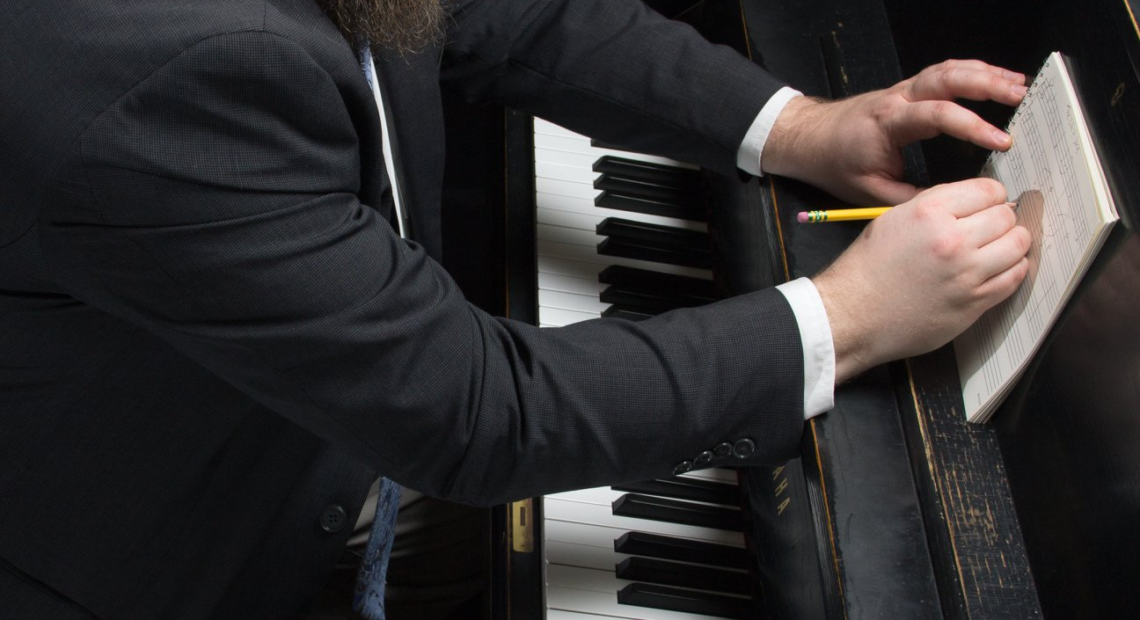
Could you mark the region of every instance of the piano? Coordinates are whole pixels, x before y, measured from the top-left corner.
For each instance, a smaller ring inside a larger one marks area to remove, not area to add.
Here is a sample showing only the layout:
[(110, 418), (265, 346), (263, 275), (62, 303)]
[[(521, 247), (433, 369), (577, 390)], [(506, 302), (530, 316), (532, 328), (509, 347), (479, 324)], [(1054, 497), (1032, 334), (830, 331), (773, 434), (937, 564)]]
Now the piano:
[[(1140, 161), (1140, 34), (1132, 0), (931, 3), (896, 0), (680, 0), (649, 3), (665, 14), (685, 19), (810, 95), (841, 97), (886, 86), (946, 58), (977, 57), (1031, 74), (1052, 49), (1067, 54), (1122, 220), (1019, 386), (988, 425), (965, 424), (952, 348), (872, 370), (837, 391), (836, 410), (806, 424), (800, 458), (768, 468), (697, 470), (626, 489), (602, 488), (516, 502), (490, 513), (488, 562), (495, 567), (481, 616), (494, 619), (689, 618), (1112, 618), (1136, 615), (1129, 587), (1140, 582), (1140, 426), (1136, 410), (1140, 345), (1133, 291), (1140, 282), (1140, 242), (1134, 237), (1140, 186), (1133, 172)], [(445, 189), (445, 263), (473, 298), (488, 310), (547, 326), (606, 312), (633, 320), (672, 305), (693, 305), (712, 295), (732, 295), (819, 271), (860, 232), (859, 222), (797, 228), (796, 212), (834, 199), (785, 178), (732, 179), (652, 157), (616, 151), (509, 110), (472, 109), (452, 100), (448, 110), (463, 121), (449, 127), (449, 185)], [(584, 208), (603, 192), (622, 196), (622, 170), (645, 168), (662, 177), (660, 193), (633, 193), (633, 199), (651, 202), (699, 179), (699, 208), (681, 217), (603, 207), (588, 220), (544, 213), (544, 194), (559, 196), (546, 173), (576, 166), (587, 174), (578, 183)], [(986, 154), (951, 139), (936, 139), (907, 151), (907, 177), (922, 185), (973, 176)], [(617, 245), (576, 259), (610, 282), (542, 268), (565, 259), (566, 244), (595, 249)], [(553, 165), (541, 146), (549, 135), (578, 143), (586, 152)], [(1002, 126), (1011, 111), (996, 105), (970, 105), (991, 122)], [(474, 233), (487, 243), (465, 248), (459, 239)], [(621, 160), (615, 173), (593, 156)], [(600, 229), (606, 218), (635, 222)], [(463, 219), (472, 212), (493, 213), (487, 219)]]

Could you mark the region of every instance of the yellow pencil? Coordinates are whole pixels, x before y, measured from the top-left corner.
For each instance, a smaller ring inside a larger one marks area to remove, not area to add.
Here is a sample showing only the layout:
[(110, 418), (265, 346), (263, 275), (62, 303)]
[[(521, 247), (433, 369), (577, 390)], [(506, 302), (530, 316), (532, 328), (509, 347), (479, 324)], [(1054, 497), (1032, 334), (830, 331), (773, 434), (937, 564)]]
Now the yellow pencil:
[(797, 218), (798, 223), (816, 223), (834, 221), (868, 220), (873, 219), (888, 211), (891, 207), (869, 207), (867, 208), (856, 208), (832, 210), (818, 210), (798, 213)]

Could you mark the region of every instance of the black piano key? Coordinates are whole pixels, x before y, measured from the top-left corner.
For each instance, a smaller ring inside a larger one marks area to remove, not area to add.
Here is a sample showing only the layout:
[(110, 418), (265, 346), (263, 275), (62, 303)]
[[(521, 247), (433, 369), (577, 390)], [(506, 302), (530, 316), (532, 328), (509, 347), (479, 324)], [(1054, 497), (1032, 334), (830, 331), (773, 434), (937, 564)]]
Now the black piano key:
[(615, 318), (636, 321), (644, 320), (656, 315), (627, 309), (614, 305), (602, 312), (600, 316), (607, 318)]
[(673, 295), (705, 300), (706, 303), (719, 299), (714, 283), (709, 280), (659, 272), (618, 265), (614, 265), (605, 268), (598, 276), (600, 283), (618, 286), (624, 289), (652, 292), (657, 291), (668, 291)]
[(684, 500), (689, 500), (736, 507), (741, 506), (741, 497), (739, 487), (721, 482), (684, 477), (675, 477), (666, 479), (654, 480), (616, 485), (611, 488), (615, 490), (654, 495)]
[[(687, 230), (675, 227), (611, 217), (599, 222), (595, 228), (597, 234), (608, 238), (598, 245), (600, 252), (606, 255), (634, 258), (667, 264), (705, 268), (711, 268), (713, 261), (709, 236), (704, 232)], [(604, 246), (609, 251), (601, 251)]]
[(630, 557), (620, 562), (615, 568), (616, 575), (620, 579), (661, 585), (685, 587), (746, 596), (750, 596), (751, 592), (748, 573), (731, 571), (707, 566), (694, 565), (642, 557)]
[(633, 493), (627, 493), (613, 502), (613, 515), (645, 519), (733, 531), (743, 531), (743, 526), (740, 510), (730, 509)]
[(681, 203), (644, 198), (622, 193), (607, 191), (603, 191), (595, 200), (595, 205), (604, 208), (697, 221), (704, 221), (708, 218), (702, 202), (689, 202)]
[(699, 592), (649, 584), (633, 583), (626, 586), (619, 591), (617, 597), (620, 604), (640, 606), (650, 608), (745, 620), (752, 618), (756, 614), (753, 605), (747, 600), (718, 594)]
[(610, 286), (603, 290), (598, 299), (604, 303), (613, 304), (634, 311), (654, 315), (678, 308), (698, 306), (709, 302), (690, 298), (673, 296), (664, 291), (660, 293), (650, 293), (622, 289), (614, 286)]
[(716, 543), (667, 536), (643, 532), (628, 532), (614, 542), (614, 551), (624, 554), (698, 563), (731, 568), (746, 569), (749, 565), (749, 560), (745, 549)]
[(689, 248), (700, 251), (709, 251), (711, 244), (708, 233), (663, 225), (612, 217), (608, 217), (597, 224), (595, 230), (598, 235), (629, 240), (643, 241), (658, 245), (680, 248)]
[(593, 170), (610, 177), (623, 178), (672, 187), (681, 190), (693, 192), (699, 192), (701, 187), (701, 180), (700, 173), (696, 170), (611, 156), (604, 156), (594, 163)]
[(706, 269), (711, 269), (713, 262), (712, 254), (708, 249), (700, 250), (662, 246), (640, 241), (628, 241), (617, 238), (608, 238), (597, 244), (597, 250), (599, 255), (628, 258), (678, 266), (682, 266)]
[(699, 204), (703, 201), (699, 192), (685, 190), (666, 185), (660, 185), (643, 181), (605, 175), (601, 175), (592, 183), (595, 189), (642, 198), (682, 204)]

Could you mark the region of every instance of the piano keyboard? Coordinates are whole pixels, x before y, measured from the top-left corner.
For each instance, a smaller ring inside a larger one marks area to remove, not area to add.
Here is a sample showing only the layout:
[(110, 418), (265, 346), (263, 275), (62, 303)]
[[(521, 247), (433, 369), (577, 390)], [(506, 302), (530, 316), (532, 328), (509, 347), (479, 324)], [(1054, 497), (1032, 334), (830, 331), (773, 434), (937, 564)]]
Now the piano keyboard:
[[(535, 133), (539, 322), (541, 326), (562, 326), (604, 315), (640, 319), (677, 307), (703, 304), (715, 300), (706, 227), (695, 168), (672, 160), (591, 146), (590, 139), (536, 118)], [(637, 620), (704, 620), (752, 617), (736, 473), (725, 468), (689, 472), (666, 480), (553, 494), (543, 498), (546, 620), (587, 620), (597, 617)]]
[[(589, 139), (541, 119), (535, 119), (535, 147), (539, 320), (540, 326), (562, 326), (610, 313), (625, 316), (654, 314), (671, 305), (696, 305), (713, 300), (712, 273), (708, 266), (707, 224), (699, 220), (680, 218), (677, 214), (703, 218), (699, 202), (687, 211), (677, 209), (669, 196), (684, 196), (689, 189), (695, 170), (692, 166), (663, 158), (593, 147)], [(631, 174), (594, 172), (594, 165), (605, 156), (615, 159), (618, 166), (634, 163), (649, 164), (645, 174), (660, 173), (659, 182), (629, 181)], [(595, 182), (619, 184), (611, 189), (595, 189)], [(610, 229), (598, 234), (599, 224)], [(603, 301), (616, 296), (618, 303)], [(599, 200), (611, 207), (595, 205)]]

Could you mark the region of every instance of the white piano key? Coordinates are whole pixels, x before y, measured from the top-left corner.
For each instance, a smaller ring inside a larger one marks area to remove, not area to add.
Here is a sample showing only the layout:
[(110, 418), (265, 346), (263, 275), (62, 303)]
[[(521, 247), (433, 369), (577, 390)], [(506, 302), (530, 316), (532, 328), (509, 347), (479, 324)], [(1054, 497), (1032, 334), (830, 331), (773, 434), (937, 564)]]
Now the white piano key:
[(534, 132), (540, 133), (570, 137), (574, 137), (589, 140), (586, 136), (580, 134), (549, 121), (535, 116), (534, 121)]
[(557, 308), (548, 308), (539, 307), (539, 323), (545, 326), (556, 327), (561, 327), (587, 320), (600, 318), (600, 313), (595, 313), (583, 312)]
[[(547, 495), (546, 498), (551, 498), (602, 505), (610, 505), (628, 491), (616, 490), (609, 486), (591, 488), (566, 491)], [(734, 471), (717, 468), (716, 470), (699, 470), (710, 472), (728, 472), (728, 476), (716, 473), (711, 473), (706, 476), (693, 476), (693, 472), (685, 473), (683, 477), (717, 482), (734, 486), (738, 486), (738, 481)], [(693, 502), (700, 504), (716, 505), (726, 508), (733, 507), (703, 502)], [(652, 493), (644, 493), (642, 494), (656, 495)]]
[(600, 619), (605, 620), (604, 617), (594, 614), (568, 611), (548, 608), (545, 615), (546, 620), (596, 620)]
[(606, 267), (602, 264), (577, 261), (539, 254), (537, 260), (538, 272), (581, 278), (597, 281), (599, 272)]
[(553, 564), (600, 570), (614, 570), (617, 564), (631, 556), (627, 554), (621, 554), (614, 551), (612, 544), (606, 547), (547, 540), (544, 544), (544, 552), (548, 563)]
[[(612, 620), (613, 616), (600, 615), (595, 613), (571, 611), (559, 609), (547, 608), (545, 615), (545, 620)], [(691, 615), (691, 617), (703, 620), (725, 620), (722, 618), (717, 618), (700, 615)], [(653, 616), (654, 619), (659, 618), (664, 618), (661, 616)], [(671, 614), (676, 612), (667, 612)]]
[(615, 491), (610, 487), (595, 487), (550, 494), (545, 497), (549, 498), (560, 499), (609, 506), (614, 501), (620, 497), (624, 492)]
[(579, 135), (557, 135), (537, 131), (534, 135), (534, 143), (535, 151), (546, 150), (562, 151), (573, 153), (593, 155), (597, 158), (608, 155), (621, 158), (686, 169), (698, 169), (698, 167), (692, 164), (658, 156), (615, 149), (594, 147), (589, 139)]
[(600, 149), (594, 149), (590, 144), (590, 140), (582, 137), (575, 137), (563, 136), (540, 133), (534, 134), (534, 144), (535, 150), (545, 150), (560, 151), (572, 153), (601, 156)]
[(536, 224), (536, 239), (546, 241), (576, 245), (585, 247), (587, 251), (596, 254), (596, 245), (606, 238), (598, 235), (592, 230), (587, 230), (542, 224)]
[[(635, 530), (607, 527), (590, 523), (578, 523), (567, 521), (546, 520), (543, 524), (543, 539), (548, 543), (563, 543), (571, 545), (583, 545), (591, 547), (601, 547), (613, 549), (613, 541), (618, 539), (632, 531), (643, 532), (647, 530)], [(711, 542), (734, 547), (744, 548), (743, 539), (739, 537), (737, 541), (722, 539)], [(673, 538), (689, 540), (706, 540), (690, 536), (674, 536)]]
[(539, 271), (538, 276), (538, 285), (540, 290), (548, 290), (592, 296), (598, 298), (607, 285), (598, 282), (594, 273), (587, 277), (577, 277)]
[(588, 201), (583, 201), (589, 204), (580, 209), (568, 210), (555, 208), (547, 206), (539, 208), (536, 213), (538, 223), (554, 225), (593, 231), (599, 223), (608, 217), (614, 217), (627, 220), (655, 224), (675, 228), (700, 232), (707, 232), (707, 225), (702, 222), (631, 212), (606, 209), (594, 206)]
[(576, 589), (600, 592), (614, 592), (633, 582), (619, 579), (612, 573), (612, 567), (608, 569), (594, 569), (555, 564), (547, 567), (546, 574), (548, 584), (555, 584)]
[(611, 306), (610, 304), (600, 302), (596, 296), (592, 296), (539, 289), (539, 308), (555, 308), (599, 315)]
[(592, 204), (593, 199), (602, 192), (593, 188), (592, 184), (549, 178), (544, 178), (536, 177), (535, 181), (536, 191), (540, 193), (544, 193), (590, 200)]
[[(620, 491), (608, 486), (562, 492), (548, 495), (545, 497), (570, 501), (576, 501), (590, 504), (612, 506), (612, 503), (632, 491)], [(707, 502), (684, 499), (677, 500), (695, 504), (733, 510), (739, 510), (739, 506), (729, 506)], [(666, 497), (653, 493), (633, 492), (643, 495)]]
[[(633, 581), (617, 578), (613, 566), (606, 568), (593, 568), (551, 563), (546, 569), (547, 584), (583, 590), (599, 592), (616, 592)], [(710, 592), (710, 590), (685, 586), (671, 586), (694, 592)], [(722, 592), (715, 592), (720, 595), (735, 598), (748, 598), (737, 594)]]
[(560, 566), (548, 566), (547, 607), (552, 609), (638, 620), (712, 620), (711, 616), (621, 604), (617, 600), (617, 591), (632, 582), (619, 579), (609, 571)]
[(537, 250), (539, 255), (590, 263), (606, 266), (611, 265), (622, 265), (642, 269), (711, 280), (713, 273), (709, 270), (647, 261), (622, 257), (606, 256), (596, 254), (595, 248), (587, 245), (578, 245), (547, 240), (540, 238), (537, 241)]
[(574, 167), (580, 170), (584, 179), (587, 172), (595, 178), (600, 174), (593, 171), (593, 167), (600, 157), (594, 153), (578, 153), (549, 149), (535, 149), (535, 163), (548, 163)]
[(603, 220), (595, 213), (585, 213), (546, 208), (539, 208), (536, 213), (537, 223), (576, 229), (594, 231), (597, 224)]
[(607, 547), (612, 549), (614, 541), (630, 530), (581, 523), (545, 519), (543, 534), (545, 542), (558, 542), (587, 545), (597, 547)]
[[(555, 520), (545, 520), (543, 527), (544, 541), (548, 544), (554, 542), (612, 549), (615, 541), (625, 534), (631, 531), (645, 531), (609, 527), (601, 525)], [(723, 540), (711, 541), (743, 549), (743, 542), (741, 537), (737, 542), (730, 540)], [(692, 536), (672, 536), (677, 539), (696, 540), (705, 540)]]
[(536, 178), (561, 180), (584, 184), (592, 187), (595, 180), (601, 175), (593, 171), (590, 166), (578, 166), (552, 162), (535, 161), (535, 168)]
[(639, 531), (656, 533), (671, 536), (677, 536), (743, 546), (743, 536), (741, 532), (727, 531), (718, 529), (656, 521), (649, 519), (634, 518), (614, 515), (610, 506), (583, 503), (545, 497), (543, 506), (546, 521), (557, 520), (596, 525), (629, 531)]
[[(568, 542), (546, 539), (543, 544), (543, 550), (546, 561), (550, 564), (554, 564), (599, 570), (614, 570), (617, 565), (626, 559), (635, 556), (615, 551), (612, 541), (602, 546), (576, 542)], [(748, 571), (742, 568), (730, 567), (718, 565), (711, 561), (705, 562), (689, 562), (672, 559), (665, 560), (675, 564), (698, 567), (712, 567), (728, 572), (747, 575)]]
[(612, 209), (596, 206), (592, 197), (572, 196), (537, 192), (536, 197), (537, 212), (541, 213), (546, 210), (562, 211), (584, 215), (594, 218), (599, 222), (608, 217), (614, 217), (655, 224), (705, 232), (707, 231), (707, 224), (703, 222), (616, 209)]
[(595, 213), (602, 210), (594, 204), (593, 198), (576, 197), (540, 192), (536, 192), (536, 207), (539, 212), (546, 209), (552, 209), (577, 213), (593, 216), (598, 216), (600, 220), (602, 213)]

